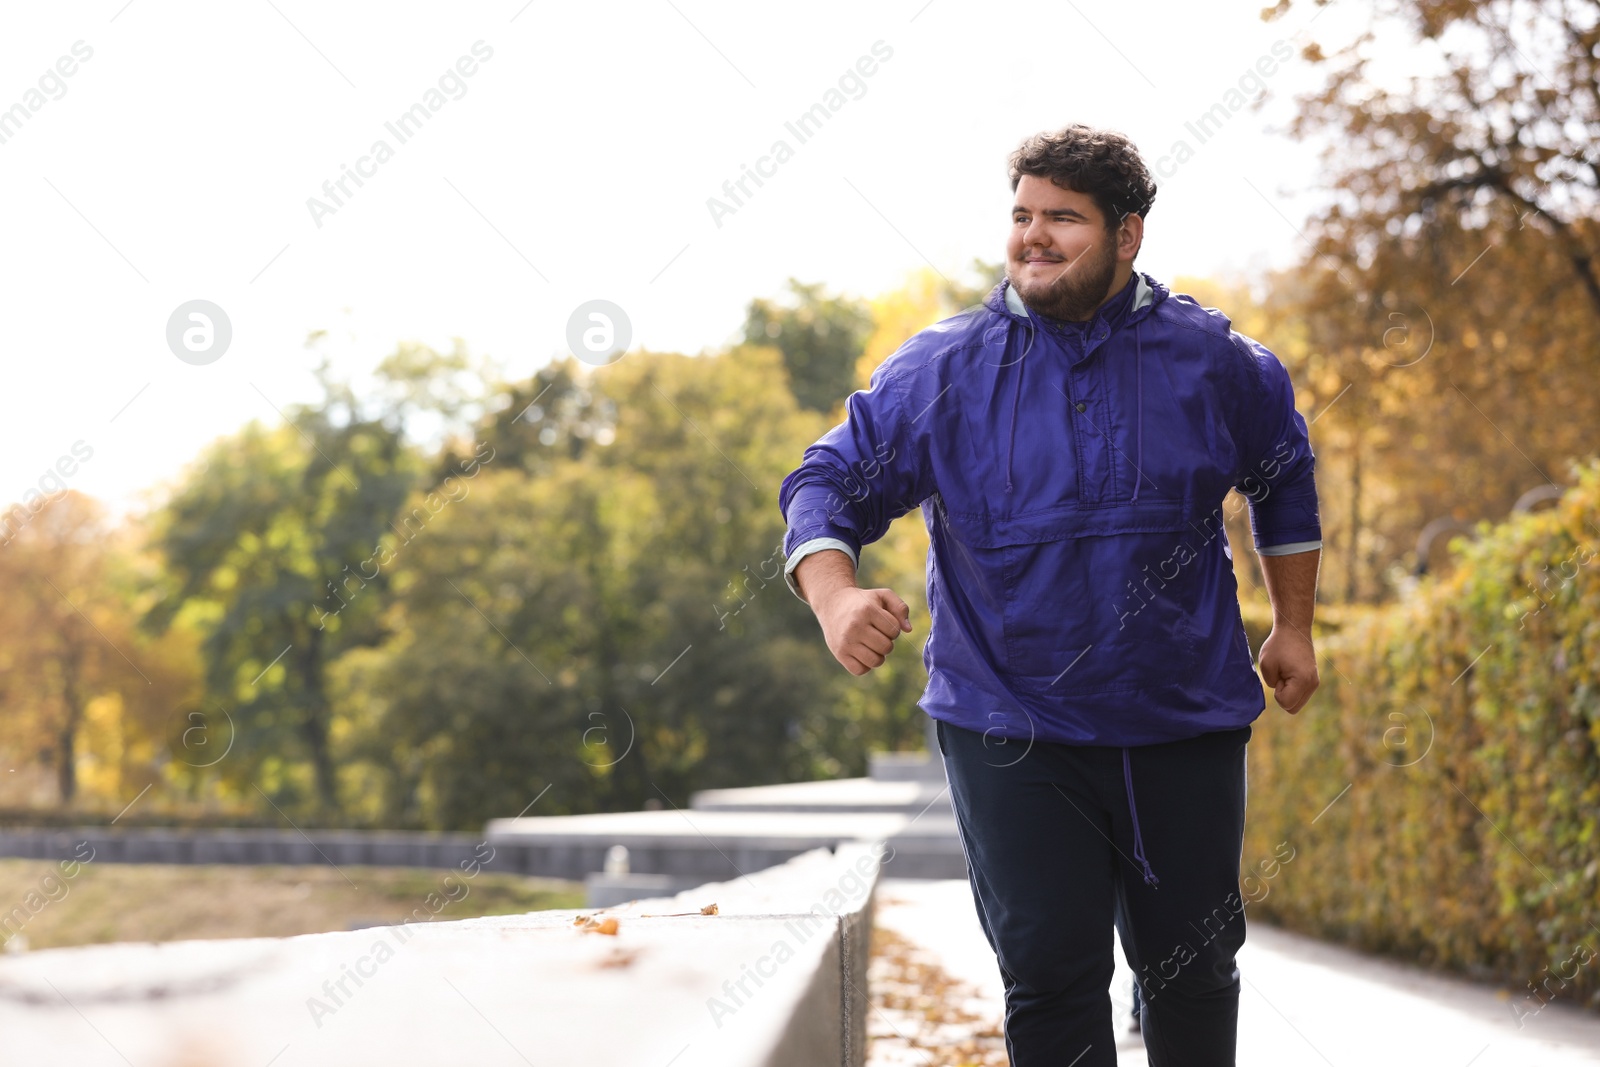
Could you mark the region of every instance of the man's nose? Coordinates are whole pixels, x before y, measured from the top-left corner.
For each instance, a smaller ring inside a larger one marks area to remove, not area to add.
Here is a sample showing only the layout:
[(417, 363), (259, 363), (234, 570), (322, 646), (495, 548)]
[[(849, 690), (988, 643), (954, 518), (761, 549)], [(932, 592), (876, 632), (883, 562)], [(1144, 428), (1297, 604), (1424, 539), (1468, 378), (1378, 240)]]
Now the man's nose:
[(1024, 252), (1037, 247), (1047, 247), (1049, 243), (1048, 231), (1042, 224), (1042, 220), (1035, 217), (1024, 230), (1023, 239)]

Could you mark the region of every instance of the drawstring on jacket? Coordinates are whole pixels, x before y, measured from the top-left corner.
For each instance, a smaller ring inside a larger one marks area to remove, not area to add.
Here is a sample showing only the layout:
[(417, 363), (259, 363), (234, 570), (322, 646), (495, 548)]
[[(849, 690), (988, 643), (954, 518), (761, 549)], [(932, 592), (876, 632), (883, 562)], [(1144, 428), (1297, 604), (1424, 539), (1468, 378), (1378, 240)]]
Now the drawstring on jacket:
[(1137, 502), (1139, 487), (1142, 480), (1142, 348), (1139, 335), (1140, 322), (1135, 322), (1133, 329), (1136, 346), (1136, 442), (1135, 485), (1130, 502)]
[(1134, 835), (1134, 855), (1143, 866), (1145, 883), (1154, 887), (1159, 882), (1144, 854), (1142, 840), (1134, 798), (1129, 751), (1127, 747), (1122, 748), (1125, 783)]
[[(1144, 882), (1155, 887), (1158, 881), (1144, 854), (1131, 777), (1131, 762), (1128, 748), (1124, 747), (1122, 751), (1126, 791), (1133, 826), (1135, 856), (1144, 867)], [(1142, 480), (1142, 348), (1139, 335), (1139, 323), (1134, 323), (1134, 333), (1136, 348), (1136, 441), (1135, 484), (1131, 501), (1137, 501), (1139, 487)]]
[(1012, 478), (1012, 458), (1014, 451), (1014, 443), (1023, 364), (1020, 358), (1017, 362), (1017, 369), (1011, 413), (1006, 468), (1006, 477), (1005, 490), (1008, 494), (1013, 491)]

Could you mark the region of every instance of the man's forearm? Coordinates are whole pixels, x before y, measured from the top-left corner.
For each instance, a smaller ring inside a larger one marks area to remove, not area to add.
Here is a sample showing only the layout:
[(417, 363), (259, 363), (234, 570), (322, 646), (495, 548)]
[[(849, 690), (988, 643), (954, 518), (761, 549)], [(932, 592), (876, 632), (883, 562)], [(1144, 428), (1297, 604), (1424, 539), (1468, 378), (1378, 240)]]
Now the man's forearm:
[(1284, 626), (1310, 639), (1321, 550), (1316, 549), (1287, 555), (1258, 555), (1271, 604), (1274, 627)]
[(836, 549), (826, 549), (807, 556), (795, 567), (794, 576), (802, 598), (815, 609), (831, 593), (841, 588), (854, 588), (856, 584), (856, 571), (854, 563), (847, 554)]

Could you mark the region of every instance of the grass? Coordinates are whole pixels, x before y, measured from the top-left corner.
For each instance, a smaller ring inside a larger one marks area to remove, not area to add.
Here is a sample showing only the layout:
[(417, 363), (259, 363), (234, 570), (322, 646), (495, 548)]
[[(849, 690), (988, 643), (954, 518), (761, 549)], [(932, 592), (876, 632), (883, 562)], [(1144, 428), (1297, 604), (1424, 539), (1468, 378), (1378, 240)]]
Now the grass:
[(52, 948), (111, 942), (288, 936), (399, 922), (412, 914), (437, 921), (585, 906), (581, 883), (483, 871), (469, 879), (460, 870), (372, 867), (123, 864), (91, 863), (78, 866), (70, 880), (53, 860), (0, 859), (0, 940), (7, 950)]

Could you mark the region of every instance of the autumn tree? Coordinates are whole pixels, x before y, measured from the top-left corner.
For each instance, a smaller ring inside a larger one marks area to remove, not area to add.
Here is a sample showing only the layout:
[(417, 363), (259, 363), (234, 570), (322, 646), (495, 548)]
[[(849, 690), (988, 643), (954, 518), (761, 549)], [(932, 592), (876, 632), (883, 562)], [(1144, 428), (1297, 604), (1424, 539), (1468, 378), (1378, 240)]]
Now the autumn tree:
[[(1417, 564), (1417, 535), (1430, 524), (1499, 519), (1531, 488), (1569, 480), (1569, 463), (1594, 449), (1587, 428), (1600, 418), (1600, 396), (1591, 386), (1600, 368), (1600, 296), (1594, 264), (1600, 91), (1596, 89), (1597, 5), (1526, 0), (1487, 4), (1422, 0), (1387, 0), (1369, 29), (1336, 46), (1307, 45), (1303, 58), (1328, 68), (1325, 87), (1301, 99), (1292, 133), (1324, 143), (1330, 201), (1308, 224), (1313, 247), (1303, 263), (1275, 279), (1267, 308), (1275, 330), (1304, 330), (1311, 342), (1306, 361), (1327, 461), (1321, 467), (1330, 566), (1342, 572), (1333, 587), (1349, 599), (1377, 599)], [(1380, 34), (1392, 43), (1396, 31), (1410, 35), (1416, 69), (1438, 72), (1385, 82), (1374, 55)], [(1285, 1), (1265, 14), (1278, 18), (1292, 6)]]
[[(111, 528), (99, 503), (70, 489), (49, 502), (0, 552), (0, 657), (0, 745), (26, 757), (42, 756), (54, 770), (59, 802), (66, 807), (79, 798), (84, 764), (98, 765), (104, 801), (130, 800), (146, 785), (156, 784), (172, 713), (191, 695), (195, 681), (181, 632), (156, 640), (138, 632), (136, 610), (137, 582), (128, 532)], [(97, 752), (84, 742), (93, 725), (107, 743)]]
[[(1322, 222), (1348, 221), (1348, 236), (1369, 255), (1377, 255), (1385, 236), (1428, 235), (1436, 227), (1454, 222), (1480, 234), (1479, 248), (1490, 247), (1505, 227), (1531, 225), (1555, 244), (1579, 299), (1600, 319), (1600, 235), (1595, 228), (1600, 192), (1600, 5), (1590, 0), (1377, 0), (1370, 26), (1324, 61), (1322, 47), (1309, 45), (1305, 58), (1328, 64), (1326, 87), (1300, 101), (1300, 112), (1291, 128), (1296, 135), (1332, 134), (1327, 158), (1337, 166), (1336, 188), (1344, 194)], [(1405, 87), (1387, 87), (1370, 76), (1377, 36), (1398, 26), (1414, 36), (1419, 68), (1436, 61), (1439, 74), (1413, 77)], [(1285, 0), (1263, 14), (1277, 19), (1291, 7)]]

